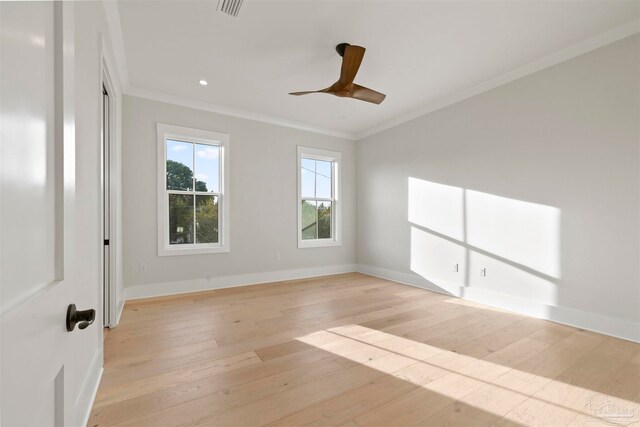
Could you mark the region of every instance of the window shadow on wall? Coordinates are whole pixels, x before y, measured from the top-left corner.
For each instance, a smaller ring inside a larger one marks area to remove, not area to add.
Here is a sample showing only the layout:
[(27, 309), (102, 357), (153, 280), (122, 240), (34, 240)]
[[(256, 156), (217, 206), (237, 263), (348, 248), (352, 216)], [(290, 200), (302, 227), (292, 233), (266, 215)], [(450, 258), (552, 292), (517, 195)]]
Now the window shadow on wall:
[(468, 292), (478, 289), (530, 300), (549, 305), (555, 305), (557, 301), (557, 286), (561, 279), (560, 238), (561, 210), (557, 208), (409, 177), (408, 182), (408, 218), (411, 228), (411, 248), (410, 269), (435, 285), (454, 295), (463, 296)]

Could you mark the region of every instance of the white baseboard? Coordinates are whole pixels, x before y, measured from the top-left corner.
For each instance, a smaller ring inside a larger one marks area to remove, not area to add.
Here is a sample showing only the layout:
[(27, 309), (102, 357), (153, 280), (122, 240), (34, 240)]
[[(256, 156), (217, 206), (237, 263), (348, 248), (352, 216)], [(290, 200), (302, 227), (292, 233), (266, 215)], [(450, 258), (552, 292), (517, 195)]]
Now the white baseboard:
[(117, 326), (120, 320), (124, 307), (125, 302), (124, 300), (120, 300), (118, 306), (116, 310), (116, 321), (114, 327), (118, 327)]
[(445, 285), (437, 286), (417, 274), (402, 272), (365, 265), (357, 265), (357, 271), (369, 275), (457, 297), (525, 315), (547, 320), (636, 342), (640, 342), (640, 323), (611, 317), (595, 313), (587, 312), (566, 307), (555, 306), (491, 291), (470, 287), (464, 287), (457, 285)]
[(428, 281), (417, 275), (413, 274), (366, 265), (360, 264), (356, 266), (357, 272), (401, 283), (440, 293), (457, 297), (462, 297), (461, 286), (455, 285), (444, 285), (447, 287), (440, 287)]
[(159, 283), (140, 285), (129, 287), (125, 287), (125, 300), (131, 300), (144, 298), (210, 290), (289, 280), (301, 279), (305, 278), (336, 274), (347, 273), (356, 271), (356, 265), (352, 264), (338, 265), (308, 268), (303, 269), (285, 270), (246, 274), (191, 280)]
[(640, 323), (560, 306), (554, 306), (534, 301), (481, 289), (456, 285), (436, 285), (416, 274), (402, 272), (365, 265), (347, 264), (312, 268), (276, 271), (219, 277), (215, 278), (160, 283), (141, 285), (125, 288), (125, 299), (129, 300), (243, 286), (287, 280), (291, 280), (357, 271), (365, 274), (453, 296), (526, 315), (596, 332), (640, 343)]
[(101, 345), (94, 357), (88, 374), (80, 390), (80, 392), (76, 401), (77, 414), (81, 414), (83, 417), (78, 419), (83, 422), (76, 424), (79, 426), (86, 426), (88, 422), (101, 380), (103, 372), (103, 348)]

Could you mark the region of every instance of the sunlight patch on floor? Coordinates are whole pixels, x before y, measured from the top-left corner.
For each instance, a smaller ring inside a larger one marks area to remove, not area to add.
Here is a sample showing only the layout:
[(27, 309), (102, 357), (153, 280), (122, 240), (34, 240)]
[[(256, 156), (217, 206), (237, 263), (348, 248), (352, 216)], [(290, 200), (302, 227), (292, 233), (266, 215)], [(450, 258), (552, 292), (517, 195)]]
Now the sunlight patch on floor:
[[(319, 331), (297, 338), (301, 342), (317, 347), (349, 361), (369, 367), (473, 407), (504, 417), (504, 421), (528, 424), (563, 420), (568, 423), (575, 419), (589, 420), (599, 410), (592, 401), (600, 399), (603, 405), (614, 405), (636, 415), (640, 414), (640, 408), (637, 403), (596, 393), (591, 390), (514, 368), (524, 364), (531, 357), (547, 350), (551, 345), (533, 339), (523, 338), (492, 353), (483, 360), (358, 325), (351, 324)], [(510, 412), (504, 408), (514, 408)]]

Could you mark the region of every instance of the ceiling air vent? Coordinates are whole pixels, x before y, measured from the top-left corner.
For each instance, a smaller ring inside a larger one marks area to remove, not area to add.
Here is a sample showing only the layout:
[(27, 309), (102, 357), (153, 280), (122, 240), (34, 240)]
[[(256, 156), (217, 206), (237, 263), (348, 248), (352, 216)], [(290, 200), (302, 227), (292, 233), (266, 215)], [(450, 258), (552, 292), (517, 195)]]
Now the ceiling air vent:
[(237, 17), (243, 2), (243, 0), (218, 0), (217, 11), (235, 17)]

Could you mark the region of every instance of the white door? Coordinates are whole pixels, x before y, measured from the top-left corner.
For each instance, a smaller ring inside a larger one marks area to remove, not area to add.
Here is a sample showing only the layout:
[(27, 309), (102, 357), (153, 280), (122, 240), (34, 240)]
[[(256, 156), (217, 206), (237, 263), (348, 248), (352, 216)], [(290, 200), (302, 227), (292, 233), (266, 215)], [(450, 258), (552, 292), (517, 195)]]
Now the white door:
[(27, 426), (39, 427), (76, 425), (79, 421), (73, 412), (74, 402), (70, 395), (70, 381), (77, 381), (78, 372), (74, 371), (73, 341), (81, 331), (68, 332), (65, 323), (68, 305), (74, 303), (79, 284), (73, 282), (75, 139), (74, 105), (73, 4), (64, 2), (0, 2), (0, 81), (1, 150), (0, 155), (0, 223), (0, 302), (1, 306), (0, 333), (1, 394), (0, 417), (2, 427)]

